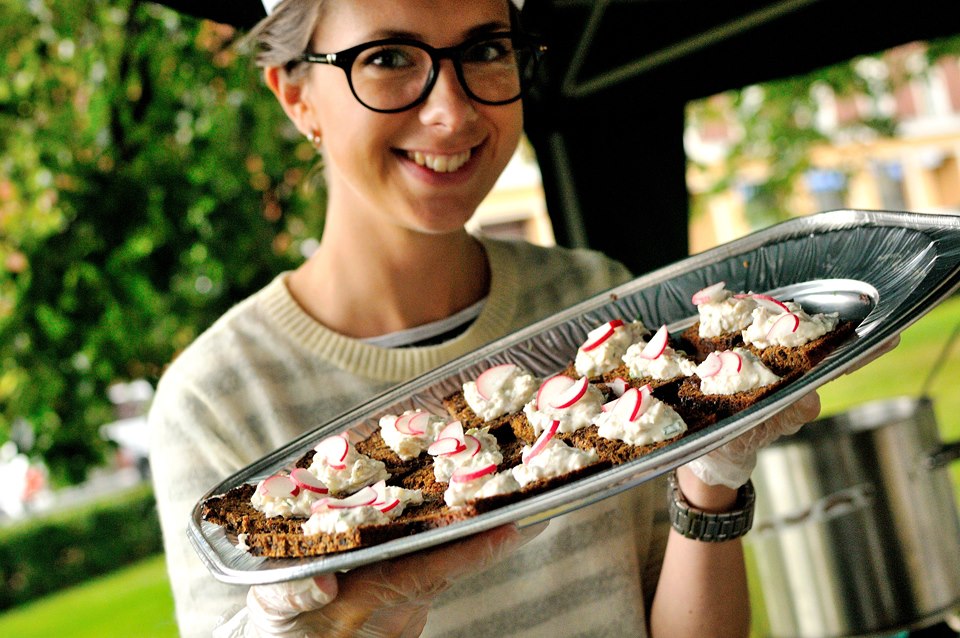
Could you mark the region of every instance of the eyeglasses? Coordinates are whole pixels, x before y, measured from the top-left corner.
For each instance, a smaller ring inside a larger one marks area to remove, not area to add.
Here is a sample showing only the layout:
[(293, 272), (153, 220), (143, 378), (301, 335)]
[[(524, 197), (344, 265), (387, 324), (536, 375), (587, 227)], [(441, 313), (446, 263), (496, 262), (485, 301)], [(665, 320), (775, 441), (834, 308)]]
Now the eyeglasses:
[(510, 32), (503, 32), (474, 37), (454, 47), (435, 48), (417, 40), (405, 38), (389, 38), (364, 43), (336, 53), (304, 53), (300, 59), (307, 62), (335, 65), (344, 71), (353, 94), (362, 105), (376, 112), (393, 113), (410, 109), (426, 100), (438, 78), (441, 59), (452, 60), (460, 85), (471, 99), (486, 105), (502, 105), (518, 100), (534, 78), (539, 59), (547, 47)]

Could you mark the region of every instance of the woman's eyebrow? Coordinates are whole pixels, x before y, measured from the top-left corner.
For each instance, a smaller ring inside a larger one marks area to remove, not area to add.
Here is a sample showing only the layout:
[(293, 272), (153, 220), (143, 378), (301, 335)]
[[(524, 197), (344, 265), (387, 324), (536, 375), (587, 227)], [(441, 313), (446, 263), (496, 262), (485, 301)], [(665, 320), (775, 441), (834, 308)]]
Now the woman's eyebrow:
[[(372, 40), (394, 38), (404, 38), (424, 41), (423, 34), (411, 31), (396, 29), (380, 29), (370, 33), (366, 36), (368, 40)], [(478, 36), (496, 32), (508, 31), (510, 28), (510, 24), (497, 20), (476, 25), (468, 30), (465, 34), (464, 40)]]

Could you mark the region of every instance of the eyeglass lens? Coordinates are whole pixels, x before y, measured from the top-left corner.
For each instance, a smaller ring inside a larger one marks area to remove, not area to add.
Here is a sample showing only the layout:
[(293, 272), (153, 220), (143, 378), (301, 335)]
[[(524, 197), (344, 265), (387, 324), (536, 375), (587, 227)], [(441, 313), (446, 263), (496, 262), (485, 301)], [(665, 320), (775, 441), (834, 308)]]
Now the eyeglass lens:
[[(405, 108), (420, 100), (433, 80), (433, 62), (428, 51), (413, 44), (385, 44), (372, 47), (361, 52), (354, 61), (350, 70), (352, 87), (358, 99), (369, 107), (380, 110), (395, 110)], [(479, 101), (493, 104), (514, 101), (519, 95), (533, 57), (528, 47), (514, 45), (511, 37), (494, 37), (470, 43), (459, 51), (461, 81), (470, 97)]]

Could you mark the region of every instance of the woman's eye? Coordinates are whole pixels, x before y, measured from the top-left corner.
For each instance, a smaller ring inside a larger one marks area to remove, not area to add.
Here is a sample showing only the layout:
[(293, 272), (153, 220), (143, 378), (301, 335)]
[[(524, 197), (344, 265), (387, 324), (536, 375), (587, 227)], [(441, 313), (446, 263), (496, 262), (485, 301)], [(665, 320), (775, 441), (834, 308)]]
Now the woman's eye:
[(398, 69), (408, 67), (414, 64), (414, 59), (409, 52), (401, 48), (381, 48), (367, 53), (361, 61), (364, 66), (372, 66), (384, 69)]
[(472, 46), (465, 51), (463, 57), (463, 62), (491, 62), (499, 60), (507, 56), (510, 52), (512, 48), (508, 40), (496, 40), (478, 43)]

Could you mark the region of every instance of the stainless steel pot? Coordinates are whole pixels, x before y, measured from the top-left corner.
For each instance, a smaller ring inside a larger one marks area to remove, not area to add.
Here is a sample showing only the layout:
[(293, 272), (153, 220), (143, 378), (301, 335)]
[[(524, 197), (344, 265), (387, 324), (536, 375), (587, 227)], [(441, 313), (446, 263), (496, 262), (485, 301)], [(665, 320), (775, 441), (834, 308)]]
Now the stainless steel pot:
[(754, 480), (758, 492), (754, 529), (747, 538), (757, 564), (772, 637), (828, 638), (838, 636), (887, 636), (899, 630), (928, 626), (942, 619), (960, 604), (960, 526), (955, 498), (945, 466), (960, 457), (960, 442), (942, 444), (930, 400), (903, 397), (863, 405), (846, 413), (807, 424), (797, 435), (780, 440), (760, 452)]

